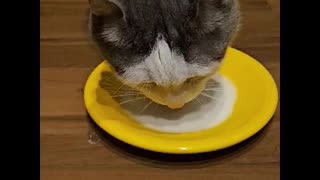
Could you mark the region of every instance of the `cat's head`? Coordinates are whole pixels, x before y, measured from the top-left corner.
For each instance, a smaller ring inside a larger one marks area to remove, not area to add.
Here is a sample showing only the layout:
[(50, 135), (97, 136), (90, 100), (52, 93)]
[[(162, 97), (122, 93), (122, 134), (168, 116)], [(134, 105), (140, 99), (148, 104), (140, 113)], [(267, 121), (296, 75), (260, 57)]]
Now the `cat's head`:
[(225, 54), (226, 50), (238, 27), (239, 15), (238, 4), (236, 0), (91, 0), (90, 27), (91, 33), (108, 62), (122, 81), (139, 90), (152, 100), (158, 103), (174, 108), (180, 107), (187, 102), (198, 96), (205, 86), (206, 80), (217, 71)]

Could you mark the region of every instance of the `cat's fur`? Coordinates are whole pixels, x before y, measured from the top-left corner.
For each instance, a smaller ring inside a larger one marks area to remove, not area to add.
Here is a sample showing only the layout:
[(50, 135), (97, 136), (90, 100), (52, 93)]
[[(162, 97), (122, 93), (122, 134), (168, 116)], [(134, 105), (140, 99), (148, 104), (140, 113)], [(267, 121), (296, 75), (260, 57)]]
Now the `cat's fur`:
[(91, 33), (93, 38), (97, 43), (106, 59), (117, 73), (118, 77), (127, 83), (136, 86), (145, 83), (152, 83), (163, 88), (183, 85), (189, 79), (193, 77), (205, 77), (214, 74), (217, 70), (225, 54), (226, 50), (238, 27), (239, 19), (239, 8), (237, 0), (91, 0), (90, 27)]

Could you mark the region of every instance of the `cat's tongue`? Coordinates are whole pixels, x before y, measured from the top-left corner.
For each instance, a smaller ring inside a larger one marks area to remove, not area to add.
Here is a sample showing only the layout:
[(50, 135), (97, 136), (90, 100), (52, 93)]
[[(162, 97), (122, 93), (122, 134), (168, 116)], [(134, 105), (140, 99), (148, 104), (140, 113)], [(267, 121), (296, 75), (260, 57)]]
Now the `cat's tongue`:
[(178, 109), (183, 107), (185, 105), (183, 104), (167, 104), (168, 107), (172, 109)]

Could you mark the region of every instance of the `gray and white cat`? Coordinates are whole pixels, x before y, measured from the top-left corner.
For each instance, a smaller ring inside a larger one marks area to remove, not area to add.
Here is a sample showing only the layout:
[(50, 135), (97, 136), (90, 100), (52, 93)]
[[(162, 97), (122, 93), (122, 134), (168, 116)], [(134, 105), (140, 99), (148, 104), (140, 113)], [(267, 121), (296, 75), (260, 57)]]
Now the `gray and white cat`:
[(146, 96), (155, 102), (173, 108), (179, 108), (199, 95), (204, 88), (207, 80), (216, 73), (225, 54), (226, 50), (237, 31), (239, 22), (239, 6), (237, 0), (89, 0), (90, 4), (90, 20), (89, 25), (92, 37), (97, 44), (107, 61), (116, 73), (118, 78), (132, 87), (140, 91)]

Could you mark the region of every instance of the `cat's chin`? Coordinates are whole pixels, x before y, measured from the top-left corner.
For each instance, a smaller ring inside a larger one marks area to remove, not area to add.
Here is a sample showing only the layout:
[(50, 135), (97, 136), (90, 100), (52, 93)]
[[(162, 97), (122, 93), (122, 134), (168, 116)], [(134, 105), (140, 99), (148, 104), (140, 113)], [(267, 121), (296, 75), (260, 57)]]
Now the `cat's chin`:
[(166, 103), (162, 101), (160, 101), (156, 99), (146, 95), (145, 96), (151, 100), (153, 102), (161, 105), (166, 106), (171, 109), (179, 109), (183, 107), (187, 102), (181, 103)]
[(178, 101), (167, 102), (165, 99), (162, 99), (157, 96), (153, 95), (150, 93), (146, 93), (142, 91), (140, 91), (142, 94), (153, 102), (161, 105), (166, 106), (171, 109), (179, 109), (184, 107), (184, 105), (188, 103), (198, 97), (201, 93), (204, 88), (200, 88), (196, 93), (190, 93), (187, 95), (182, 99)]

